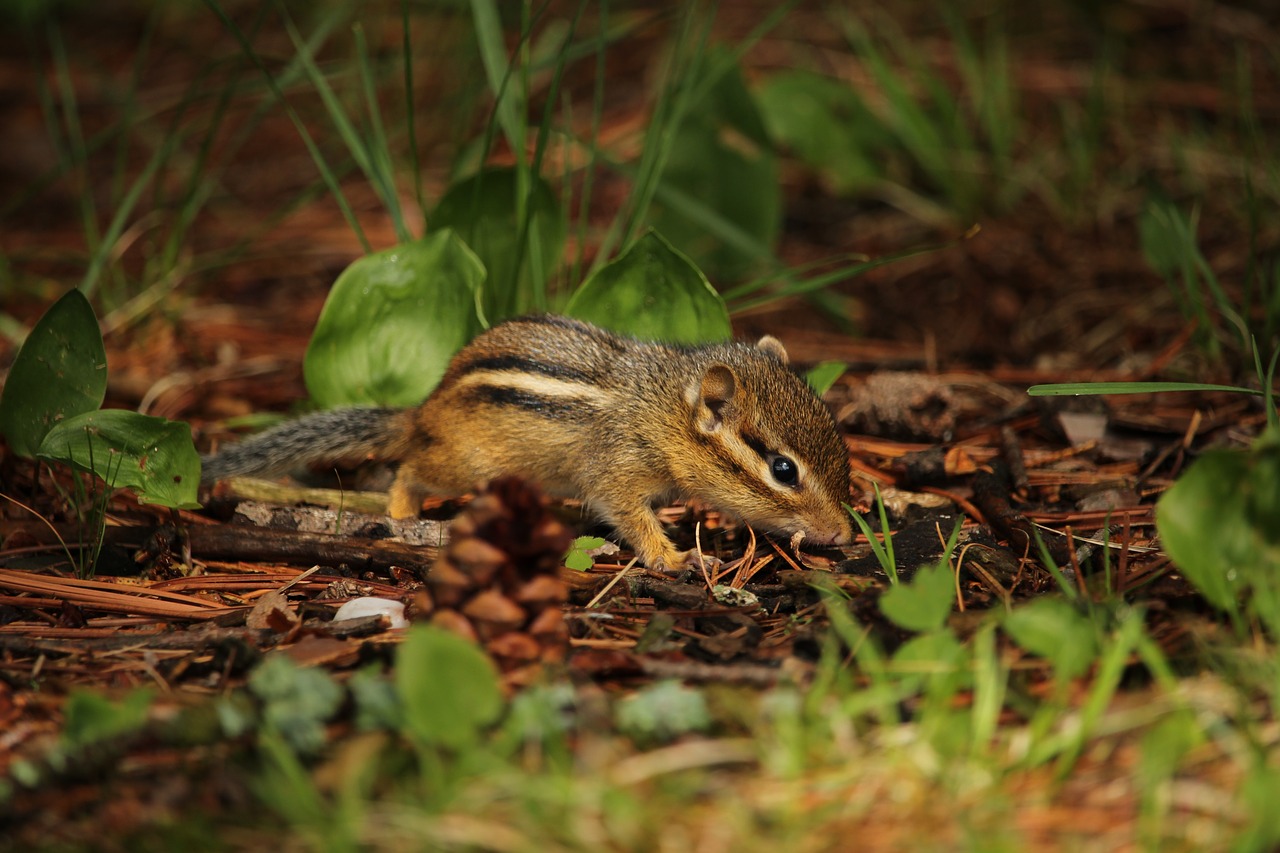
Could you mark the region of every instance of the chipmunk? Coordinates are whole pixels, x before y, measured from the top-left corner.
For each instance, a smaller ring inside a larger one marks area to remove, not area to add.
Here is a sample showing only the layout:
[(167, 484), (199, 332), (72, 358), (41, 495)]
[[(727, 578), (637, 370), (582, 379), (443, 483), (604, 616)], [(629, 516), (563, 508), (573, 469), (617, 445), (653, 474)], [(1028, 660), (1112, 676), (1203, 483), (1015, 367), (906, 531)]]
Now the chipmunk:
[(462, 494), (499, 475), (515, 474), (537, 482), (554, 496), (583, 498), (588, 510), (615, 528), (648, 567), (684, 567), (692, 552), (680, 552), (664, 534), (652, 506), (674, 497), (696, 499), (772, 533), (802, 533), (817, 544), (843, 544), (851, 540), (850, 517), (841, 505), (851, 493), (848, 456), (832, 415), (807, 384), (787, 366), (787, 354), (779, 340), (768, 335), (754, 345), (738, 342), (685, 346), (641, 342), (566, 317), (543, 315), (510, 320), (485, 331), (455, 355), (436, 389), (418, 408), (345, 408), (305, 416), (203, 458), (203, 483), (235, 475), (279, 472), (301, 464), (371, 456), (401, 462), (389, 496), (389, 514), (396, 519), (417, 515), (427, 494)]

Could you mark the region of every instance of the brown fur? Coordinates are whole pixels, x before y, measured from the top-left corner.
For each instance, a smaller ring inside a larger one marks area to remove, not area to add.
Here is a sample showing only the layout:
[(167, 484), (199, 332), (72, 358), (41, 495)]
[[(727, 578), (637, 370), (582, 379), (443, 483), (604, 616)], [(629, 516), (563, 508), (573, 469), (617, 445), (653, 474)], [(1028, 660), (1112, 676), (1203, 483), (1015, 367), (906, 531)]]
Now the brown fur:
[[(483, 333), (455, 356), (435, 392), (415, 410), (341, 410), (352, 414), (320, 413), (345, 433), (324, 444), (342, 443), (401, 463), (388, 508), (394, 518), (416, 515), (426, 494), (461, 494), (499, 475), (514, 474), (539, 482), (552, 494), (584, 498), (590, 510), (615, 527), (647, 565), (678, 567), (689, 559), (665, 537), (651, 506), (674, 497), (695, 498), (769, 532), (802, 533), (819, 543), (840, 544), (851, 539), (850, 517), (840, 504), (849, 498), (848, 456), (830, 413), (802, 379), (786, 366), (785, 351), (776, 339), (686, 347), (640, 342), (564, 317), (540, 316), (507, 321)], [(304, 418), (232, 448), (209, 461), (215, 476), (320, 459), (312, 448), (315, 433), (323, 429)], [(792, 459), (800, 475), (794, 486), (779, 485), (768, 466), (775, 453)]]

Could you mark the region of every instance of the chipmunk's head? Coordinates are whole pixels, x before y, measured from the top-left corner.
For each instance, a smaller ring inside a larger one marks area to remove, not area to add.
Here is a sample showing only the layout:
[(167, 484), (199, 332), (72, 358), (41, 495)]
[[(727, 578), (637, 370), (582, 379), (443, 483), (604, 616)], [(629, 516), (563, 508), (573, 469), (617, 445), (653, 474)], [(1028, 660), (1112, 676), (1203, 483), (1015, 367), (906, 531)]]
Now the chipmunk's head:
[(842, 504), (850, 499), (849, 455), (831, 413), (803, 379), (788, 367), (786, 351), (777, 339), (767, 336), (754, 346), (738, 343), (700, 349), (703, 364), (684, 392), (693, 457), (673, 464), (679, 486), (686, 493), (719, 509), (735, 514), (754, 527), (788, 536), (802, 531), (808, 541), (820, 544), (843, 544), (851, 541), (851, 521)]

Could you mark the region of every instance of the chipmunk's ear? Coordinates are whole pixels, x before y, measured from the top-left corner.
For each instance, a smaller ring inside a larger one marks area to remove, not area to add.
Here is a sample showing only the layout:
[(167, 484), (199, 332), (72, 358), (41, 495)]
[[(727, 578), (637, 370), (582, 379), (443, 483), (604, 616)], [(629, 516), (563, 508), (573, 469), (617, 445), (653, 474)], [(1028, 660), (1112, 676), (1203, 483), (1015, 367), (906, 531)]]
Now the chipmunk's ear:
[(756, 347), (777, 357), (784, 365), (789, 363), (789, 358), (788, 354), (780, 340), (771, 335), (765, 335), (757, 342)]
[(721, 363), (713, 363), (706, 369), (701, 378), (693, 383), (689, 390), (689, 397), (694, 409), (694, 420), (698, 429), (708, 434), (720, 429), (726, 419), (731, 418), (733, 413), (733, 399), (737, 389), (738, 381), (735, 373), (729, 366)]

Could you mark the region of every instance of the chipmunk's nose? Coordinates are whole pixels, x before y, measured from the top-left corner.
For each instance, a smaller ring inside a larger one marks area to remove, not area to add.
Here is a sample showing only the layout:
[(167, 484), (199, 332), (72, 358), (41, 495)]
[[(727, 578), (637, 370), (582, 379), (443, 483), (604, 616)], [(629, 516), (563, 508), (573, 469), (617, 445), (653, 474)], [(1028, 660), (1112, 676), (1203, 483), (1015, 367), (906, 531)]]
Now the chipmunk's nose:
[(819, 545), (842, 545), (849, 544), (852, 540), (852, 531), (849, 524), (841, 526), (823, 526), (809, 532), (809, 538)]

